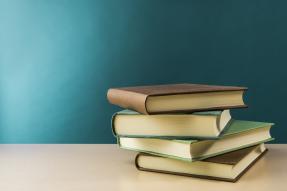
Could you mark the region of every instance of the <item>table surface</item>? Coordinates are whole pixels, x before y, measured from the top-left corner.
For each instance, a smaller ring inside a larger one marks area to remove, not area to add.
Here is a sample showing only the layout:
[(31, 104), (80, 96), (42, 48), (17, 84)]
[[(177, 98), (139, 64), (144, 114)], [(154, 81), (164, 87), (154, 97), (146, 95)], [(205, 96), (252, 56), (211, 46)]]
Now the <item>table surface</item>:
[(171, 175), (139, 171), (135, 168), (134, 163), (135, 152), (123, 150), (117, 147), (117, 145), (107, 144), (46, 144), (41, 145), (0, 145), (0, 190), (7, 191), (49, 191), (75, 191), (123, 190), (142, 191), (161, 189), (165, 191), (172, 190), (204, 190), (221, 191), (230, 190), (234, 191), (238, 190), (242, 191), (245, 188), (249, 190), (264, 190), (268, 191), (275, 190), (287, 190), (287, 144), (267, 145), (270, 151), (254, 165), (237, 183), (233, 183), (201, 179)]

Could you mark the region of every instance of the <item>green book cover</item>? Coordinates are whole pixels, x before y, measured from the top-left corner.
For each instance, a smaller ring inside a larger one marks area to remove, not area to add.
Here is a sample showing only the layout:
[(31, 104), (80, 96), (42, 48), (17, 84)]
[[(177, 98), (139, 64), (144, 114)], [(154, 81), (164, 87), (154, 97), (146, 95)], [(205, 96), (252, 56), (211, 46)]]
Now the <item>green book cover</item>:
[[(184, 139), (176, 139), (170, 140), (172, 139), (156, 138), (138, 138), (141, 139), (156, 139), (169, 141), (174, 142), (178, 142), (191, 145), (194, 144), (206, 141), (210, 141), (214, 143), (219, 140), (234, 135), (239, 134), (243, 134), (246, 132), (250, 132), (250, 131), (271, 126), (275, 124), (271, 123), (259, 122), (249, 121), (237, 120), (233, 120), (230, 125), (218, 140), (200, 140), (188, 139), (190, 140)], [(201, 160), (226, 153), (240, 149), (252, 146), (269, 141), (274, 140), (274, 138), (269, 138), (262, 140), (254, 142), (237, 147), (225, 149), (219, 152), (217, 152), (213, 154), (202, 156), (191, 158), (193, 159), (186, 158), (165, 154), (158, 152), (154, 152), (143, 150), (137, 149), (133, 149), (125, 147), (120, 144), (120, 137), (117, 137), (119, 146), (124, 149), (133, 150), (135, 151), (147, 153), (160, 156), (183, 160), (192, 162), (193, 161)]]
[[(210, 111), (194, 112), (191, 114), (195, 115), (219, 115), (223, 112), (220, 110), (216, 110), (214, 111)], [(127, 115), (145, 115), (132, 110), (125, 109), (125, 110), (120, 111), (115, 113), (116, 116), (116, 114)], [(185, 115), (183, 114), (171, 114), (174, 115)], [(187, 113), (186, 115), (188, 115)]]
[[(217, 139), (221, 139), (227, 136), (235, 134), (241, 133), (255, 129), (256, 129), (268, 126), (273, 126), (274, 124), (275, 123), (258, 122), (252, 121), (236, 120), (232, 120), (232, 121), (229, 126), (221, 135), (222, 136)], [(190, 143), (193, 143), (201, 141), (202, 140), (196, 140), (192, 139), (186, 140), (188, 139), (174, 139), (170, 141), (174, 141)], [(162, 139), (161, 137), (160, 139)]]

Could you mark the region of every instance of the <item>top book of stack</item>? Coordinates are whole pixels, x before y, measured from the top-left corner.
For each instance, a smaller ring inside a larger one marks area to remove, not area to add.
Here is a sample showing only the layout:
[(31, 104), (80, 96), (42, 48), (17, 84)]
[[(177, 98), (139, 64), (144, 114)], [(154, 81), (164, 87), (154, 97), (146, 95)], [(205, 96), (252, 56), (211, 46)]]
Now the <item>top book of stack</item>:
[(194, 84), (171, 84), (169, 85), (139, 86), (135, 87), (113, 88), (108, 90), (107, 96), (110, 103), (127, 109), (131, 109), (143, 114), (153, 114), (176, 113), (187, 113), (197, 111), (219, 110), (226, 109), (248, 107), (244, 104), (243, 95), (247, 89), (246, 87), (224, 86)]

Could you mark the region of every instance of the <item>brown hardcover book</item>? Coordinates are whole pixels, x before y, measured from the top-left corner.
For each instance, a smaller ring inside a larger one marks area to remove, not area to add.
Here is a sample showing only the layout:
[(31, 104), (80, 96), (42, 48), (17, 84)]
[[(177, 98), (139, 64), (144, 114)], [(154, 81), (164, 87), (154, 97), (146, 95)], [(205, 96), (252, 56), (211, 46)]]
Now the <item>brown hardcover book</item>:
[(202, 161), (190, 162), (156, 156), (147, 154), (139, 153), (136, 157), (135, 162), (136, 166), (139, 170), (146, 171), (162, 173), (200, 178), (233, 182), (235, 182), (262, 156), (267, 150), (263, 144), (255, 146), (246, 148), (209, 158)]
[(224, 86), (193, 84), (172, 84), (168, 85), (140, 86), (134, 87), (114, 88), (108, 89), (107, 97), (110, 103), (127, 109), (131, 109), (144, 114), (174, 113), (186, 113), (195, 111), (199, 111), (223, 109), (246, 107), (243, 100), (243, 94), (247, 89), (246, 87)]

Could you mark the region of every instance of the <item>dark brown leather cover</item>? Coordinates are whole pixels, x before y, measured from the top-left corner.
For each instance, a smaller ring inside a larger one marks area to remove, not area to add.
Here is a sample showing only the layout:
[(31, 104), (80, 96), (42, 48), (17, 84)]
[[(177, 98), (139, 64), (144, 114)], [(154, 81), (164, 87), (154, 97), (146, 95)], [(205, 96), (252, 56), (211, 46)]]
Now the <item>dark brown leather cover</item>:
[[(241, 178), (254, 164), (268, 151), (267, 147), (264, 152), (259, 155), (253, 162), (248, 165), (248, 167), (243, 170), (235, 179), (231, 179), (218, 177), (209, 176), (192, 174), (185, 173), (181, 173), (168, 171), (152, 169), (143, 168), (138, 165), (138, 159), (140, 155), (148, 155), (150, 154), (142, 153), (138, 153), (135, 159), (135, 165), (138, 170), (152, 172), (168, 174), (183, 176), (193, 177), (198, 178), (214, 180), (231, 182), (235, 182)], [(204, 161), (213, 162), (223, 164), (228, 164), (233, 165), (240, 161), (245, 155), (252, 151), (256, 146), (255, 147), (251, 147), (232, 152), (203, 160)], [(230, 157), (235, 157), (237, 156), (241, 159), (232, 158), (234, 159), (230, 159), (229, 158), (230, 162), (227, 162), (227, 158), (229, 154)], [(157, 157), (161, 157), (159, 156), (154, 156)], [(239, 151), (239, 153), (235, 153), (238, 152)]]
[(231, 152), (216, 156), (205, 159), (203, 161), (209, 162), (222, 164), (235, 165), (239, 162), (248, 154), (257, 147), (259, 146), (257, 145), (255, 146), (249, 147), (238, 150)]
[[(149, 96), (162, 96), (169, 95), (186, 94), (203, 93), (214, 92), (237, 91), (244, 91), (248, 89), (246, 87), (224, 86), (211, 85), (193, 84), (171, 84), (167, 85), (163, 85), (143, 86), (130, 87), (116, 88), (112, 88), (108, 90), (107, 97), (110, 103), (127, 109), (131, 109), (139, 112), (145, 114), (154, 114), (147, 111), (146, 105), (146, 101)], [(241, 107), (246, 107), (246, 105), (241, 106), (224, 107), (210, 108), (204, 110), (225, 109)], [(166, 113), (170, 113), (183, 112), (185, 111), (171, 111)], [(187, 112), (196, 111), (192, 110), (190, 111), (186, 111)]]

